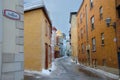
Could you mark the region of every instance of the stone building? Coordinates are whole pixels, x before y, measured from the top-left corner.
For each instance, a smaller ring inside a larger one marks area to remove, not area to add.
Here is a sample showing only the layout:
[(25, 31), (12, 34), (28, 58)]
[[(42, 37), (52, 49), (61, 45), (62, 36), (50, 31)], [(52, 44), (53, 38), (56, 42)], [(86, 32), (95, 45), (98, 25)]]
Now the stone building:
[(0, 80), (24, 80), (23, 74), (24, 75), (24, 46), (23, 47), (24, 41), (24, 28), (23, 24), (24, 22), (23, 13), (24, 15), (23, 6), (23, 0), (14, 0), (10, 1), (6, 0), (0, 0)]

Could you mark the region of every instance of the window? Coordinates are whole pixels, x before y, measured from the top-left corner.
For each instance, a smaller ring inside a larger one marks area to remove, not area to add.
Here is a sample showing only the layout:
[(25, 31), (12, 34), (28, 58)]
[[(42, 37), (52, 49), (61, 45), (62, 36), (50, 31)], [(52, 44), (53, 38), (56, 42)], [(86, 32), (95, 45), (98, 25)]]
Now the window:
[(95, 16), (91, 17), (91, 29), (94, 30), (94, 17)]
[(82, 53), (84, 53), (84, 44), (82, 43), (81, 45), (82, 49)]
[(118, 11), (119, 19), (120, 17), (120, 7)]
[(118, 12), (118, 16), (120, 19), (120, 4), (117, 8)]
[(101, 33), (101, 45), (104, 45), (104, 33)]
[(92, 38), (92, 51), (96, 51), (96, 42), (95, 38)]
[(106, 64), (106, 59), (104, 59), (102, 61), (104, 67)]
[(102, 5), (99, 9), (100, 17), (100, 19), (103, 19), (103, 9)]
[(82, 23), (82, 20), (83, 16), (84, 15), (80, 14), (80, 23)]
[(81, 29), (80, 32), (81, 40), (83, 37), (83, 29)]
[(93, 8), (93, 0), (90, 0), (90, 8)]

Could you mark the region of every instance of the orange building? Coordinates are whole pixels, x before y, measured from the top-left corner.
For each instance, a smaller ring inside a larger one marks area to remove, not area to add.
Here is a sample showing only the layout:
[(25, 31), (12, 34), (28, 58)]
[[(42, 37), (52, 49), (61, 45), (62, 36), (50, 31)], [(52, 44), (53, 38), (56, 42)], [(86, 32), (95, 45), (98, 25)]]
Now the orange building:
[[(120, 49), (120, 35), (118, 34), (118, 30), (120, 34), (120, 17), (119, 19), (117, 15), (117, 10), (116, 9), (118, 5), (118, 9), (120, 4), (115, 4), (119, 2), (120, 0), (83, 0), (82, 5), (81, 5), (77, 14), (77, 18), (78, 32), (78, 52), (79, 62), (81, 62), (87, 65), (96, 66), (104, 66), (116, 69), (117, 71), (118, 65), (118, 49)], [(110, 20), (110, 24), (109, 22)]]
[(51, 62), (51, 40), (52, 26), (51, 21), (48, 15), (46, 8), (45, 9), (44, 5), (35, 5), (37, 6), (25, 8), (24, 13), (25, 18), (24, 19), (25, 22), (24, 27), (25, 32), (24, 33), (25, 38), (24, 41), (25, 58), (25, 69), (28, 70), (37, 70), (39, 71), (43, 69), (47, 69), (50, 65), (49, 65)]

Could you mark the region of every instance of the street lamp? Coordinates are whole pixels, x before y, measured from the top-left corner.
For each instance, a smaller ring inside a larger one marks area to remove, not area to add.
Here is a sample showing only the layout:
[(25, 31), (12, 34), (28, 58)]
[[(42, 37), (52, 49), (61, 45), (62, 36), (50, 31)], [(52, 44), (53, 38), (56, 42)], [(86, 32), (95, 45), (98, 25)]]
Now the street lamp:
[[(111, 25), (111, 18), (106, 18), (105, 22), (106, 21), (107, 28), (108, 27), (112, 26), (115, 30), (115, 35), (117, 38), (116, 26), (116, 22), (113, 22)], [(118, 59), (118, 63), (119, 69), (118, 67), (119, 71), (119, 80), (120, 80), (120, 54), (117, 42), (117, 39), (116, 41), (116, 45), (117, 49), (116, 47)]]
[(111, 18), (106, 18), (106, 21), (105, 19), (107, 27), (113, 26), (114, 29), (116, 29), (116, 22), (113, 22), (111, 25)]

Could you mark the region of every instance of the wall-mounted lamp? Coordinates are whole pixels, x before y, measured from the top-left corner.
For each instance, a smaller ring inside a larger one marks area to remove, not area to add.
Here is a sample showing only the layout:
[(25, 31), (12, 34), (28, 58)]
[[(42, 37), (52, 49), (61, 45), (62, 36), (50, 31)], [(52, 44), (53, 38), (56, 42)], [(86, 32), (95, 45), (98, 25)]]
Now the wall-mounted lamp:
[(106, 21), (105, 19), (107, 27), (113, 26), (114, 29), (116, 29), (116, 22), (113, 22), (111, 25), (111, 18), (106, 18)]

